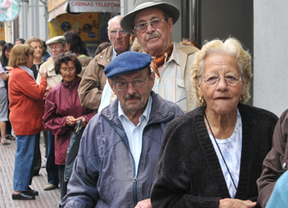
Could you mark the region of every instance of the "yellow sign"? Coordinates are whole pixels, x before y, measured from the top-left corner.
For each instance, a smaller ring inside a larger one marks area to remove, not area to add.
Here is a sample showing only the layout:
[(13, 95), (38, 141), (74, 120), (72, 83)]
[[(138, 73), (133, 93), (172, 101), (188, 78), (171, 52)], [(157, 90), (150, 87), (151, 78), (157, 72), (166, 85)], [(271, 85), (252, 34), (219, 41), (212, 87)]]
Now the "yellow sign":
[(79, 36), (81, 37), (82, 41), (98, 41), (99, 39), (99, 32), (98, 17), (98, 13), (94, 13), (90, 12), (92, 13), (84, 13), (77, 15), (72, 15), (67, 13), (58, 16), (50, 22), (49, 23), (49, 28), (50, 38), (61, 35), (68, 31), (73, 31), (78, 32)]

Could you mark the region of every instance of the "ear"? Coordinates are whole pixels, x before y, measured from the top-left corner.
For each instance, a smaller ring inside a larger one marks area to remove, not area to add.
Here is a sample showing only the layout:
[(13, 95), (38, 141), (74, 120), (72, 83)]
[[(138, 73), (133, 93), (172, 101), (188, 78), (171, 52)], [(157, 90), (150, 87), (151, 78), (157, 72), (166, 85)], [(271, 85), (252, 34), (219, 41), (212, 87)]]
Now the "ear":
[(242, 82), (243, 84), (241, 90), (241, 95), (244, 95), (246, 90), (245, 87), (246, 89), (246, 82), (245, 78)]
[(153, 87), (155, 82), (155, 74), (152, 70), (150, 77), (150, 85), (151, 91)]
[(170, 17), (167, 22), (169, 26), (171, 34), (173, 34), (173, 19)]
[(116, 89), (114, 85), (113, 84), (113, 83), (111, 79), (108, 79), (109, 84), (111, 88), (114, 93), (115, 94), (116, 94), (115, 91)]
[(131, 30), (133, 31), (135, 37), (137, 37), (137, 33), (135, 29)]
[(203, 97), (203, 93), (204, 95), (201, 84), (199, 84), (199, 81), (197, 86), (199, 97)]

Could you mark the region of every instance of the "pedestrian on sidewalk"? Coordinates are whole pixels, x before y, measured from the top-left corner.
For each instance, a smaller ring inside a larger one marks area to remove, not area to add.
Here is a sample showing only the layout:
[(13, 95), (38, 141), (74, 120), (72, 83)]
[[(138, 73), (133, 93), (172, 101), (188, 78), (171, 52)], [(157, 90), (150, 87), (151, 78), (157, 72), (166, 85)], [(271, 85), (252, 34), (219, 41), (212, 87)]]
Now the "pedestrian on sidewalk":
[(61, 200), (66, 195), (67, 189), (67, 182), (64, 181), (64, 174), (66, 159), (66, 154), (72, 132), (76, 123), (81, 119), (82, 121), (81, 126), (85, 126), (94, 114), (93, 110), (81, 106), (81, 105), (78, 93), (78, 87), (81, 79), (78, 75), (82, 69), (81, 64), (74, 53), (65, 52), (67, 53), (60, 54), (55, 62), (55, 70), (56, 74), (60, 74), (64, 79), (49, 92), (46, 99), (44, 115), (42, 119), (45, 127), (55, 136), (55, 164), (57, 165), (61, 192)]
[(30, 188), (32, 181), (34, 166), (34, 159), (36, 152), (37, 134), (45, 129), (41, 121), (44, 112), (43, 97), (46, 90), (47, 82), (47, 75), (46, 71), (40, 72), (42, 77), (40, 85), (37, 84), (33, 76), (33, 72), (30, 68), (33, 64), (33, 56), (34, 50), (29, 44), (22, 44), (12, 47), (11, 56), (8, 64), (13, 67), (9, 81), (9, 91), (8, 93), (10, 101), (10, 119), (14, 132), (16, 135), (16, 141), (17, 147), (15, 155), (15, 161), (13, 183), (13, 187), (12, 200), (30, 200), (35, 199), (35, 195), (38, 195), (38, 192)]
[[(61, 74), (56, 74), (54, 67), (55, 60), (57, 59), (58, 55), (63, 53), (66, 49), (66, 40), (64, 36), (57, 36), (48, 40), (46, 43), (49, 48), (51, 54), (51, 58), (50, 58), (44, 63), (43, 63), (39, 69), (39, 72), (43, 72), (45, 69), (47, 72), (47, 91), (45, 94), (43, 99), (45, 100), (48, 93), (52, 88), (61, 82), (62, 78)], [(57, 166), (55, 164), (55, 148), (54, 150), (55, 142), (55, 137), (49, 130), (48, 132), (48, 143), (46, 144), (48, 147), (46, 166), (47, 175), (48, 183), (44, 186), (44, 190), (47, 191), (57, 188), (59, 183), (58, 170)], [(39, 85), (40, 84), (41, 78), (41, 74), (38, 74), (36, 81)]]
[(4, 81), (8, 80), (10, 73), (5, 71), (4, 70), (0, 62), (0, 125), (1, 141), (1, 145), (8, 145), (11, 143), (6, 141), (6, 121), (8, 121), (8, 101), (7, 90), (6, 90)]

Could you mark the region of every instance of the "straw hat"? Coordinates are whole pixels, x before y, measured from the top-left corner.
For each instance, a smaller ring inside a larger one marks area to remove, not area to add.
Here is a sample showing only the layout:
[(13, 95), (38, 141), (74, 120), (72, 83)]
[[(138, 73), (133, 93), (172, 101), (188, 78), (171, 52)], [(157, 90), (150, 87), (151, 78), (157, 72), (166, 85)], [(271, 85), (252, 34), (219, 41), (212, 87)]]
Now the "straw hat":
[(135, 15), (142, 10), (149, 8), (157, 8), (164, 11), (165, 12), (173, 19), (173, 24), (175, 24), (179, 17), (180, 13), (179, 9), (173, 4), (171, 3), (162, 2), (159, 0), (135, 0), (134, 2), (132, 11), (128, 13), (121, 19), (120, 24), (122, 28), (123, 29), (128, 32), (128, 33), (133, 34), (134, 22)]

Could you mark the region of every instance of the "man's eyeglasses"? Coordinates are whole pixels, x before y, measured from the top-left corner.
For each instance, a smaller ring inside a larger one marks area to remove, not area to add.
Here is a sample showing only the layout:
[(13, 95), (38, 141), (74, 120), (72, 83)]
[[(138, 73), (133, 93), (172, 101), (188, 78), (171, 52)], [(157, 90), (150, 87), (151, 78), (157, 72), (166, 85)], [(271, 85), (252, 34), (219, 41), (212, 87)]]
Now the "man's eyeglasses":
[(147, 79), (148, 75), (145, 77), (147, 78), (141, 79), (136, 79), (131, 82), (119, 82), (115, 83), (116, 82), (112, 81), (113, 83), (116, 87), (118, 91), (123, 91), (127, 89), (129, 84), (130, 83), (132, 83), (133, 87), (136, 88), (141, 88), (144, 84), (146, 79)]
[(203, 76), (203, 78), (204, 82), (209, 85), (214, 85), (218, 83), (221, 78), (222, 77), (223, 77), (227, 85), (234, 86), (241, 81), (241, 75), (229, 73), (224, 75), (219, 76), (221, 75), (214, 73), (208, 73)]
[(123, 36), (127, 35), (127, 32), (123, 30), (112, 30), (108, 32), (113, 36), (116, 36), (119, 31), (119, 33), (122, 37)]
[(57, 50), (62, 48), (64, 46), (56, 46), (52, 47), (49, 47), (50, 50)]
[(149, 25), (151, 25), (154, 29), (158, 29), (158, 28), (162, 27), (163, 23), (166, 20), (164, 19), (160, 19), (156, 18), (158, 19), (154, 19), (150, 21), (144, 22), (142, 22), (135, 26), (134, 28), (137, 32), (141, 32), (142, 33), (146, 32), (148, 24)]

